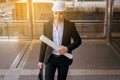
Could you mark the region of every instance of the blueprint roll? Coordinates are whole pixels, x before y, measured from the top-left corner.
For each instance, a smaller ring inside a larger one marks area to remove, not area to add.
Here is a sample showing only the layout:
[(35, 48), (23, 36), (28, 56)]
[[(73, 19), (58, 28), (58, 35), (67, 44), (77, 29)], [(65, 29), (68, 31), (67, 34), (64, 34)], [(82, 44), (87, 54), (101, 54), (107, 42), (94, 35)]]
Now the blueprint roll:
[[(54, 49), (56, 50), (60, 50), (60, 46), (57, 45), (52, 41), (45, 36), (43, 35), (41, 35), (40, 38), (41, 41), (50, 46)], [(73, 55), (68, 53), (66, 53), (63, 55), (70, 59), (74, 58), (73, 57)]]

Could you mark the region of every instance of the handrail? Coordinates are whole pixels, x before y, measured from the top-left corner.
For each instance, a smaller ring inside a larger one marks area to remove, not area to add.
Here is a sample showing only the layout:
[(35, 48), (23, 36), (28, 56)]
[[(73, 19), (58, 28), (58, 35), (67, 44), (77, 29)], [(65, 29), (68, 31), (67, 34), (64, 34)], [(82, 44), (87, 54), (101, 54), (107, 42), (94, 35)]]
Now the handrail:
[[(71, 22), (80, 23), (84, 23), (82, 22), (87, 23), (103, 23), (107, 21), (104, 20), (70, 20)], [(26, 22), (27, 24), (28, 20), (0, 20), (0, 23), (6, 23), (9, 22), (7, 23), (12, 22), (14, 23), (15, 22), (21, 23), (22, 22)], [(33, 22), (38, 23), (44, 23), (50, 21), (48, 20), (33, 20)], [(111, 22), (115, 22), (113, 23), (118, 22), (119, 24), (120, 20), (114, 20)]]
[[(104, 20), (70, 20), (71, 22), (80, 23), (84, 23), (82, 22), (87, 23), (103, 23), (107, 21)], [(35, 20), (32, 22), (48, 22), (50, 20)], [(113, 20), (113, 22), (120, 22), (120, 20)]]
[(27, 24), (28, 20), (0, 20), (0, 23), (5, 23), (16, 22), (21, 23), (22, 22), (26, 22)]

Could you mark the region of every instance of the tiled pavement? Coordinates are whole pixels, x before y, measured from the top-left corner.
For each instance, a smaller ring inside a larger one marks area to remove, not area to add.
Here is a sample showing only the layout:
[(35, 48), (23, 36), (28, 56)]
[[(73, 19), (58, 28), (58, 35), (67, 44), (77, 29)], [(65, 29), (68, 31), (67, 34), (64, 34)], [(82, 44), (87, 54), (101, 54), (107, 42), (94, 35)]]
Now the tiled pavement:
[[(119, 80), (120, 78), (120, 57), (113, 47), (104, 40), (83, 40), (83, 42), (81, 46), (73, 51), (74, 59), (73, 63), (70, 67), (67, 80)], [(17, 41), (17, 42), (7, 40), (9, 41), (3, 42), (5, 41), (0, 41), (0, 80), (37, 80), (37, 77), (39, 69), (38, 69), (37, 65), (38, 61), (39, 53), (40, 42), (37, 40), (33, 40), (31, 44), (30, 43), (29, 41)], [(56, 78), (54, 79), (56, 80)]]

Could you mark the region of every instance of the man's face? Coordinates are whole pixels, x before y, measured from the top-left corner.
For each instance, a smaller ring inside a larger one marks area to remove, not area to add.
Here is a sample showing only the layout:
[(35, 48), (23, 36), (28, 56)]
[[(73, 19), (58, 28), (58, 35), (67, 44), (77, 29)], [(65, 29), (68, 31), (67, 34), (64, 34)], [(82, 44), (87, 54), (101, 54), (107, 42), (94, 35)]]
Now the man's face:
[(56, 22), (62, 22), (64, 20), (65, 12), (63, 11), (57, 11), (53, 12), (53, 14), (55, 23)]

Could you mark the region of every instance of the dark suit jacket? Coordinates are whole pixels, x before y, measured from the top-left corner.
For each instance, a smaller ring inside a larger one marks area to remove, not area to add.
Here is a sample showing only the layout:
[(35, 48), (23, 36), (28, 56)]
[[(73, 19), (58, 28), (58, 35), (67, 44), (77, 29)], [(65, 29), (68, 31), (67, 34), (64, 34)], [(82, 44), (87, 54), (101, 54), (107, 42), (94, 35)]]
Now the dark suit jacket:
[[(64, 20), (64, 28), (62, 41), (62, 45), (66, 46), (68, 49), (68, 53), (72, 54), (72, 50), (78, 47), (81, 43), (81, 39), (75, 27), (75, 24), (67, 20)], [(43, 62), (44, 60), (45, 65), (47, 63), (49, 59), (51, 54), (52, 54), (53, 49), (49, 46), (42, 42), (41, 43), (40, 51), (39, 62)], [(53, 21), (51, 21), (47, 23), (44, 25), (44, 35), (50, 39), (53, 40), (53, 35), (52, 37), (53, 33)], [(71, 40), (72, 38), (73, 40), (74, 41)]]

